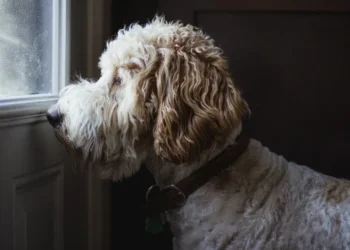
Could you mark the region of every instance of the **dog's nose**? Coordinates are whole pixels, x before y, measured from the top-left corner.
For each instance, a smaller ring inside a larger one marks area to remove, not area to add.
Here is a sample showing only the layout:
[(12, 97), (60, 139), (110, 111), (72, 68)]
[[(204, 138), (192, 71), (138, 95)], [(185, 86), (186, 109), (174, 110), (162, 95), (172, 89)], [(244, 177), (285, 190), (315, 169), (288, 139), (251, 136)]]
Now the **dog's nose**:
[(53, 106), (47, 111), (46, 115), (49, 122), (53, 127), (60, 125), (62, 119), (61, 119), (62, 117), (57, 107), (56, 106)]

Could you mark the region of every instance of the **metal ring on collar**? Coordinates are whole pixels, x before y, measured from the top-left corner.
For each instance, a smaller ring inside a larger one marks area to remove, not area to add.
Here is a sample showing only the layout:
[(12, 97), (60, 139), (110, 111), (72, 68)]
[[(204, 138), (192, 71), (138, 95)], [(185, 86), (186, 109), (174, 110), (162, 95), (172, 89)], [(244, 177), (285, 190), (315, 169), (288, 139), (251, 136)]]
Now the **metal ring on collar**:
[(176, 205), (181, 206), (185, 205), (185, 204), (187, 200), (187, 198), (183, 191), (175, 185), (173, 184), (172, 184), (165, 186), (163, 189), (163, 190), (172, 189), (176, 190), (178, 193), (179, 194), (180, 194), (183, 200), (181, 201), (183, 202)]
[(149, 199), (149, 195), (154, 188), (158, 188), (160, 191), (160, 187), (156, 184), (155, 184), (151, 186), (150, 186), (147, 191), (146, 194), (146, 200), (148, 204)]

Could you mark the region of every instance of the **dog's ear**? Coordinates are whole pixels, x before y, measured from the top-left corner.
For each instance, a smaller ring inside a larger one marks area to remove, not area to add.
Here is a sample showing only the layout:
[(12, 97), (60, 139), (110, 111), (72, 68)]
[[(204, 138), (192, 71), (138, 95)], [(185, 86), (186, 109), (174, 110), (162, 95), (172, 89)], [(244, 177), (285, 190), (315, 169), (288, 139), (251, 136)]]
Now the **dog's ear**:
[(156, 74), (157, 87), (159, 104), (158, 113), (154, 129), (154, 147), (157, 154), (164, 160), (179, 164), (185, 164), (193, 162), (199, 159), (200, 154), (207, 150), (210, 150), (223, 143), (236, 127), (240, 124), (242, 116), (249, 112), (247, 104), (241, 97), (240, 92), (236, 89), (228, 72), (228, 64), (226, 60), (222, 58), (221, 53), (216, 47), (210, 51), (197, 51), (193, 50), (186, 52), (180, 49), (176, 50), (171, 53), (166, 52), (162, 54), (162, 62)]

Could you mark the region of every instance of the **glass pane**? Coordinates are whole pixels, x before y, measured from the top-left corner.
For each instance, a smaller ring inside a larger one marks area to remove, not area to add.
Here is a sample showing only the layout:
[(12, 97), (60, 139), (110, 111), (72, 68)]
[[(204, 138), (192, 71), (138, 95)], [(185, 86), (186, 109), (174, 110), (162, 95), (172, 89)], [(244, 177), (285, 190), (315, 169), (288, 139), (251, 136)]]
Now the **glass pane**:
[(5, 98), (22, 95), (35, 94), (51, 93), (52, 87), (52, 0), (0, 0), (0, 99)]

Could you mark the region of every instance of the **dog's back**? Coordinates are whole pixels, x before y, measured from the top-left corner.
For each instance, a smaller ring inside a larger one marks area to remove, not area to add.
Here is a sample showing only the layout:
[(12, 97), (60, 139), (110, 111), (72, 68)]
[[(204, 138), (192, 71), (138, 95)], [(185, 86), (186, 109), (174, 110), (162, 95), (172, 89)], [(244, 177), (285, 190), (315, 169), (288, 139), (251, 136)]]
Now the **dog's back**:
[(175, 249), (346, 249), (350, 247), (350, 201), (349, 197), (350, 185), (348, 181), (337, 179), (323, 175), (303, 166), (287, 162), (284, 158), (273, 153), (256, 141), (252, 139), (247, 150), (233, 166), (219, 176), (213, 179), (189, 197), (187, 204), (179, 210), (170, 212), (168, 216), (175, 238)]

